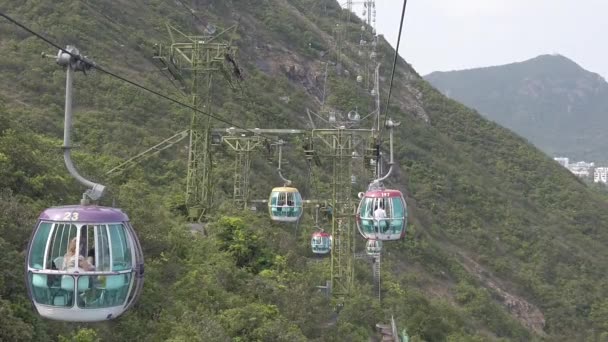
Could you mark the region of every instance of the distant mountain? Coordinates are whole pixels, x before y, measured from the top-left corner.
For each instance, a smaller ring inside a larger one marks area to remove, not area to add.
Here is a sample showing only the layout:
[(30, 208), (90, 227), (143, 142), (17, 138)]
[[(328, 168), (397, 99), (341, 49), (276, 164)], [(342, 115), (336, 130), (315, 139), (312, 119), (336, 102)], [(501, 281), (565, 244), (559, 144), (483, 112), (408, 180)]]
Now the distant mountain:
[(608, 161), (608, 130), (608, 84), (600, 75), (587, 71), (571, 60), (561, 55), (542, 55), (526, 61), (499, 66), (447, 72), (433, 72), (424, 78), (446, 95), (480, 111), (483, 115), (523, 136), (550, 155), (562, 155), (577, 159)]

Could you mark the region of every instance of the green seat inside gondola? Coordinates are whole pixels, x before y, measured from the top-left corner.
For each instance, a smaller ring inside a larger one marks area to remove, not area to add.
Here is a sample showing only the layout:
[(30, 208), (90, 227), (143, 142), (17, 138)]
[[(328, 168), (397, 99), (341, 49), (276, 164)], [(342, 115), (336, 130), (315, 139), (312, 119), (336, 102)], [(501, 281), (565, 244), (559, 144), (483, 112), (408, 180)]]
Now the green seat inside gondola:
[(405, 208), (399, 199), (393, 199), (393, 218), (390, 223), (391, 234), (401, 234), (405, 227), (404, 221), (406, 218)]
[(396, 234), (401, 233), (401, 232), (403, 228), (403, 219), (393, 219), (390, 224), (390, 230), (392, 234)]
[(361, 222), (362, 229), (365, 233), (369, 233), (370, 234), (374, 232), (374, 224), (372, 219), (362, 219)]
[[(33, 295), (43, 304), (50, 304), (50, 289), (48, 285), (48, 278), (46, 274), (34, 274), (30, 273), (32, 286), (33, 290)], [(38, 268), (42, 268), (41, 266)]]

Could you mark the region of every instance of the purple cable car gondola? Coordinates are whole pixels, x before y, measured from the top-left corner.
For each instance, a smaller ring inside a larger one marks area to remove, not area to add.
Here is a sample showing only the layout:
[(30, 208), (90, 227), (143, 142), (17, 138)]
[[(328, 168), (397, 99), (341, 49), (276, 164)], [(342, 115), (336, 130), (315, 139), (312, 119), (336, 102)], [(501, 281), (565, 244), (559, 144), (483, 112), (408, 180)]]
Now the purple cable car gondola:
[(126, 214), (119, 209), (90, 205), (85, 206), (68, 206), (49, 208), (42, 212), (39, 218), (36, 229), (29, 244), (26, 267), (26, 280), (29, 295), (36, 309), (41, 316), (55, 320), (85, 322), (101, 321), (118, 317), (134, 304), (142, 290), (144, 268), (142, 251), (137, 237)]
[(90, 322), (108, 320), (119, 316), (135, 303), (142, 289), (144, 268), (142, 249), (126, 214), (119, 209), (91, 205), (90, 201), (97, 201), (102, 197), (105, 187), (100, 184), (87, 180), (78, 173), (72, 162), (70, 153), (71, 149), (70, 132), (72, 121), (72, 90), (73, 74), (78, 71), (85, 71), (91, 68), (93, 64), (80, 54), (74, 46), (58, 51), (57, 63), (66, 67), (66, 92), (63, 151), (65, 164), (69, 173), (79, 182), (89, 188), (83, 195), (81, 205), (67, 206), (49, 208), (42, 212), (29, 243), (25, 271), (28, 294), (39, 314), (48, 319), (76, 322)]

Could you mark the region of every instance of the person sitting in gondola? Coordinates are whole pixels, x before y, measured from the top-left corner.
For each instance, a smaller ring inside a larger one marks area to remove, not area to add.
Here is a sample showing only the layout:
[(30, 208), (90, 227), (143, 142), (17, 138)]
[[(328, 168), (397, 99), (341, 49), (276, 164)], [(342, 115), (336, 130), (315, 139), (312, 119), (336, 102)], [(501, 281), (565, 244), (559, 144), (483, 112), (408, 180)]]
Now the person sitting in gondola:
[(289, 196), (286, 202), (286, 209), (285, 207), (286, 216), (293, 216), (295, 215), (294, 206), (294, 202), (292, 198), (290, 197)]
[[(80, 272), (85, 271), (94, 271), (95, 267), (88, 262), (82, 255), (76, 255), (76, 248), (77, 238), (74, 238), (70, 241), (67, 252), (64, 257), (63, 261), (62, 270), (72, 271), (76, 270)], [(76, 267), (76, 260), (78, 260), (78, 264)]]
[(94, 266), (95, 266), (95, 249), (94, 247), (90, 249), (89, 250), (87, 254), (87, 259), (88, 263)]
[(383, 232), (385, 231), (387, 222), (386, 221), (387, 216), (382, 203), (380, 203), (379, 206), (376, 206), (375, 209), (373, 216), (376, 230), (379, 234), (381, 227)]
[(285, 206), (285, 202), (283, 198), (278, 198), (277, 202), (276, 203), (276, 207), (277, 214), (278, 216), (282, 216), (283, 212), (283, 209), (281, 209)]

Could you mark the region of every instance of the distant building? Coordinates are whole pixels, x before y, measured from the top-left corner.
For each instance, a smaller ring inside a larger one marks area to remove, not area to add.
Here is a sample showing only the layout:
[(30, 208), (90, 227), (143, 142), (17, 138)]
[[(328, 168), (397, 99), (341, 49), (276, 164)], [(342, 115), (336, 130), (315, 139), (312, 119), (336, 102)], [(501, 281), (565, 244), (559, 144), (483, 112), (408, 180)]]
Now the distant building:
[(593, 168), (595, 164), (593, 162), (589, 163), (583, 161), (579, 161), (579, 162), (568, 164), (567, 168), (575, 175), (579, 177), (590, 177), (590, 172), (592, 168)]
[[(554, 160), (567, 169), (575, 175), (582, 178), (589, 178), (594, 167), (596, 163), (590, 162), (581, 161), (573, 163), (570, 163), (569, 158), (565, 157), (555, 157)], [(597, 169), (594, 174), (594, 181), (598, 183), (598, 177), (601, 179), (602, 176), (598, 176), (598, 172)], [(603, 168), (605, 169), (603, 179), (604, 179), (603, 183), (608, 181), (606, 180), (608, 168)]]
[(568, 168), (569, 164), (569, 158), (565, 157), (557, 157), (553, 159), (564, 167), (567, 168)]
[(594, 182), (597, 183), (601, 182), (602, 183), (608, 183), (608, 167), (599, 167), (594, 169)]
[(578, 169), (574, 170), (569, 170), (576, 176), (582, 178), (586, 178), (590, 177), (590, 173), (588, 169)]

